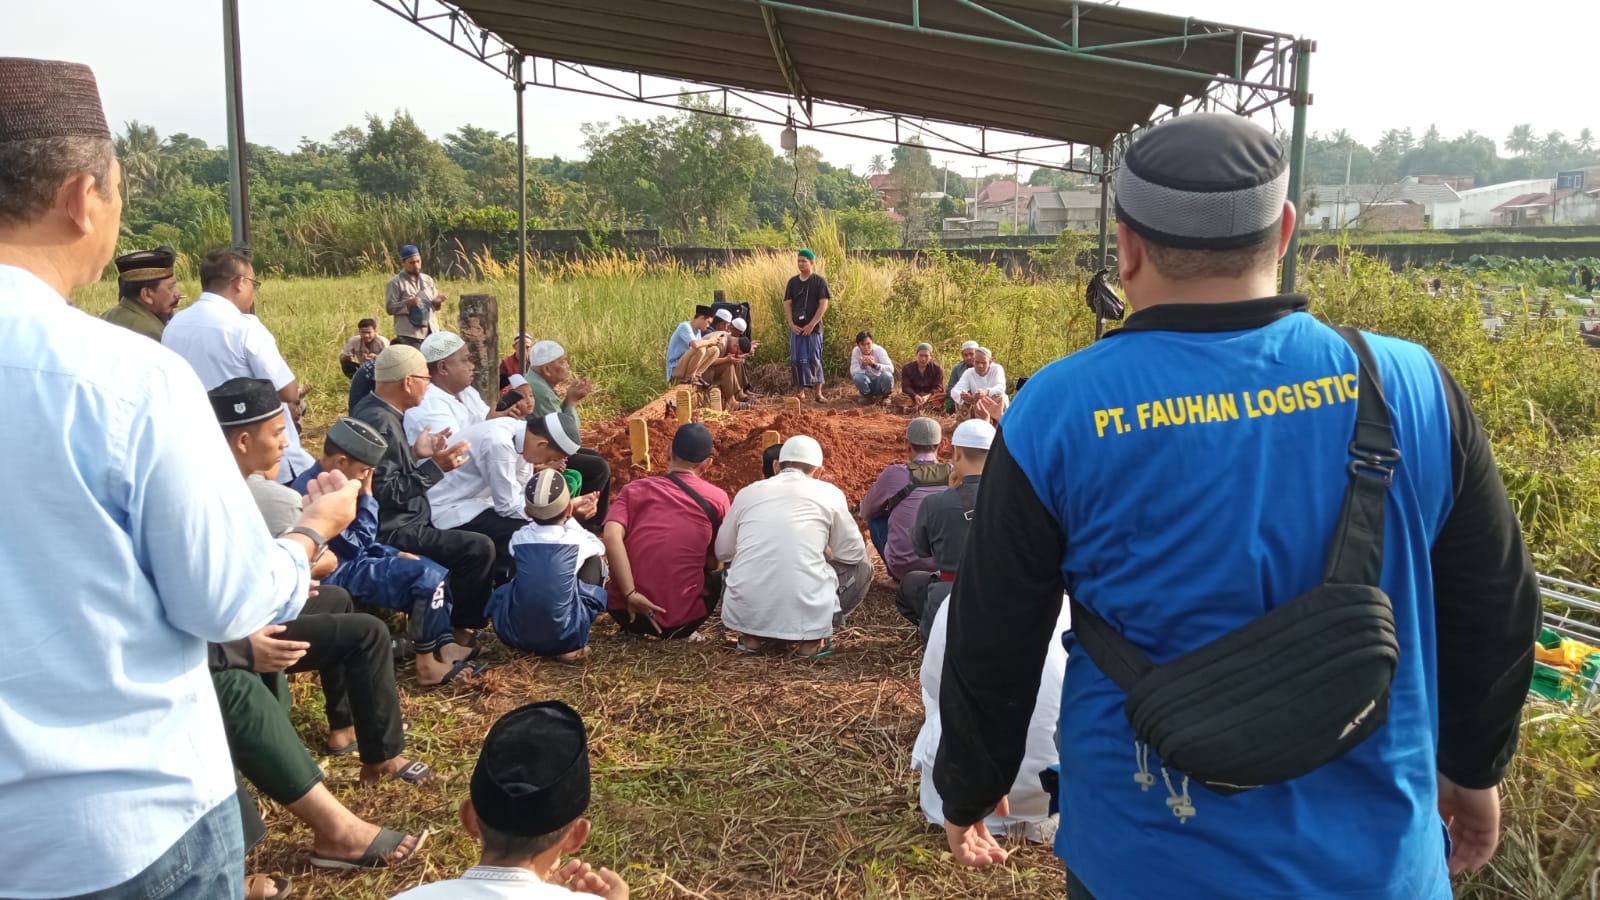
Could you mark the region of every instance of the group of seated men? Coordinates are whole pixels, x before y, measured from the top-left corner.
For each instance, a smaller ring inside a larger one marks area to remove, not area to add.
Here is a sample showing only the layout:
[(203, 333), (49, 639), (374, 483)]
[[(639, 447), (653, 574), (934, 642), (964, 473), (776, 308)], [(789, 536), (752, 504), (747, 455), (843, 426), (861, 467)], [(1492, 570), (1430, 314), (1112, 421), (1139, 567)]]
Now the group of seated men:
[(739, 402), (748, 402), (753, 395), (745, 368), (747, 360), (760, 345), (748, 336), (749, 322), (726, 309), (697, 304), (692, 318), (678, 325), (669, 339), (666, 351), (666, 379), (668, 383), (718, 389), (728, 409), (736, 409)]
[(979, 418), (992, 423), (997, 421), (1008, 405), (1006, 374), (1002, 365), (994, 360), (991, 351), (970, 340), (961, 346), (961, 360), (946, 377), (940, 364), (933, 360), (933, 345), (923, 342), (916, 347), (913, 358), (899, 368), (899, 391), (895, 390), (894, 366), (886, 350), (876, 342), (870, 329), (857, 333), (849, 363), (850, 376), (863, 400), (887, 403), (896, 409), (918, 415), (936, 412), (942, 407), (946, 413), (955, 413), (960, 420)]

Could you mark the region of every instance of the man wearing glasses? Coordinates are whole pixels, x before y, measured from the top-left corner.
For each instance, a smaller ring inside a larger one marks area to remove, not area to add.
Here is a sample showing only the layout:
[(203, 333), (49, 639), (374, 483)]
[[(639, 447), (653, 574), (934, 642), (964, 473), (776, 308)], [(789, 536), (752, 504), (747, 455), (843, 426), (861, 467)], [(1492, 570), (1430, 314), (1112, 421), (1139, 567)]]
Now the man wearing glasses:
[(404, 344), (391, 344), (373, 361), (374, 389), (354, 405), (352, 417), (374, 428), (387, 446), (372, 475), (372, 493), (379, 506), (378, 540), (397, 549), (431, 558), (447, 568), (453, 601), (450, 612), (455, 644), (436, 650), (437, 661), (457, 664), (445, 678), (446, 683), (462, 672), (477, 673), (481, 669), (468, 666), (478, 653), (474, 633), (488, 623), (484, 614), (491, 587), (491, 569), (496, 557), (495, 541), (486, 535), (456, 528), (434, 528), (428, 490), (468, 459), (469, 442), (452, 438), (450, 428), (436, 434), (426, 425), (414, 440), (408, 442), (403, 424), (406, 411), (418, 407), (431, 384), (427, 361), (420, 350)]
[(203, 257), (199, 269), (202, 292), (193, 304), (175, 314), (162, 334), (162, 343), (189, 362), (208, 391), (237, 376), (269, 380), (284, 403), (288, 419), (288, 447), (276, 480), (286, 484), (317, 461), (301, 445), (298, 431), (309, 385), (301, 388), (278, 348), (274, 337), (255, 315), (257, 291), (261, 283), (256, 277), (249, 251), (238, 248), (213, 249)]

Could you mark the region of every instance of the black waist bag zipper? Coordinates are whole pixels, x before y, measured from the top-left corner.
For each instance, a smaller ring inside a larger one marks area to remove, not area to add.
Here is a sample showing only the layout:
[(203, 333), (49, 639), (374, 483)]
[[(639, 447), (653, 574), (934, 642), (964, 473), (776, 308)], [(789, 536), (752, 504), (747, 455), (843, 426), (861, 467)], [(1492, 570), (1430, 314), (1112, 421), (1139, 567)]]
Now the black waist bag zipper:
[[(1298, 778), (1344, 755), (1376, 731), (1387, 719), (1390, 687), (1399, 658), (1392, 603), (1378, 585), (1382, 570), (1385, 496), (1400, 458), (1378, 371), (1364, 338), (1353, 328), (1336, 329), (1356, 352), (1359, 365), (1356, 420), (1343, 505), (1329, 550), (1321, 584), (1231, 632), (1159, 667), (1101, 617), (1071, 599), (1072, 632), (1096, 665), (1129, 696), (1123, 708), (1135, 734), (1136, 780), (1144, 791), (1156, 783), (1147, 761), (1151, 748), (1159, 756), (1170, 808), (1182, 823), (1197, 814), (1188, 788), (1191, 780), (1218, 794), (1229, 795)], [(1173, 787), (1173, 774), (1182, 775), (1181, 789)]]

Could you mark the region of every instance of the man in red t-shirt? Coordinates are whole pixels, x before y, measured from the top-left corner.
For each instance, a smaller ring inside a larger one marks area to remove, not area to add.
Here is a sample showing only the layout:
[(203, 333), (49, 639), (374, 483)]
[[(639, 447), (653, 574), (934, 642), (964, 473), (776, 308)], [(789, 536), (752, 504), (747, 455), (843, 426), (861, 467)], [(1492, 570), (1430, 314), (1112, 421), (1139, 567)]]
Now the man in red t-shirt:
[(698, 640), (697, 629), (716, 608), (721, 596), (721, 572), (711, 550), (717, 528), (729, 510), (730, 500), (725, 491), (700, 477), (711, 461), (713, 442), (709, 430), (699, 422), (681, 425), (674, 436), (667, 473), (626, 484), (613, 499), (601, 533), (611, 574), (608, 586), (608, 611), (624, 631), (667, 638)]

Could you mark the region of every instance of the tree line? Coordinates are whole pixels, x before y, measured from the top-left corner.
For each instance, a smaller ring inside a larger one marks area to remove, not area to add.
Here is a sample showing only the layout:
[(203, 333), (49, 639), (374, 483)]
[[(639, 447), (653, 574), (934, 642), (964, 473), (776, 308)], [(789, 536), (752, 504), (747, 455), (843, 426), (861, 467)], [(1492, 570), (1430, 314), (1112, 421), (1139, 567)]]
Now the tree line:
[[(1510, 181), (1553, 177), (1557, 171), (1600, 165), (1600, 145), (1590, 128), (1583, 128), (1573, 139), (1557, 129), (1540, 136), (1532, 124), (1514, 125), (1500, 145), (1492, 137), (1470, 130), (1447, 140), (1436, 126), (1430, 125), (1418, 137), (1410, 127), (1385, 130), (1373, 145), (1361, 144), (1342, 129), (1326, 134), (1314, 133), (1307, 138), (1305, 185), (1343, 184), (1348, 171), (1350, 183), (1384, 184), (1415, 175), (1471, 176), (1479, 187)], [(1500, 155), (1502, 145), (1507, 155)]]

